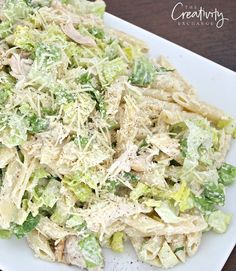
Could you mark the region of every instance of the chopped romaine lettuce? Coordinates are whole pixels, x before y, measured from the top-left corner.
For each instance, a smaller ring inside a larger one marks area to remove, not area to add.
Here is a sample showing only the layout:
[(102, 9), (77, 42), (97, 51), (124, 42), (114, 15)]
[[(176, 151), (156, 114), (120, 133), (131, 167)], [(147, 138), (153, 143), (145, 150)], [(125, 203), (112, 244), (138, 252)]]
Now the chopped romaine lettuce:
[(231, 185), (236, 179), (236, 167), (226, 163), (222, 163), (224, 164), (219, 168), (218, 172), (219, 176), (220, 177), (219, 182), (226, 186)]
[(222, 233), (226, 232), (228, 226), (231, 220), (232, 216), (233, 215), (226, 214), (219, 210), (216, 211), (211, 213), (207, 218), (208, 225), (217, 233)]
[(187, 142), (187, 138), (182, 138), (179, 143), (180, 143), (180, 151), (183, 157), (186, 158), (188, 150)]
[(97, 168), (90, 168), (86, 171), (78, 171), (72, 178), (74, 183), (79, 183), (81, 182), (87, 184), (90, 188), (95, 190), (97, 189), (97, 185), (102, 178), (104, 177), (103, 173), (100, 172), (95, 169)]
[(94, 26), (94, 27), (89, 28), (88, 31), (88, 32), (96, 38), (99, 39), (103, 39), (105, 37), (105, 33), (104, 33), (103, 29), (99, 28)]
[(234, 119), (228, 118), (230, 119), (223, 120), (219, 120), (217, 124), (217, 127), (220, 129), (224, 129), (224, 130), (227, 134), (231, 134), (235, 139), (236, 124), (236, 120)]
[(131, 74), (130, 79), (131, 84), (136, 85), (141, 87), (145, 87), (149, 85), (154, 81), (156, 73), (156, 70), (153, 64), (148, 58), (144, 57), (143, 57), (135, 60), (132, 72), (132, 76)]
[(41, 216), (48, 217), (52, 216), (55, 211), (55, 206), (56, 208), (55, 204), (53, 207), (48, 207), (44, 205), (38, 209), (38, 212)]
[[(187, 149), (185, 146), (184, 151), (185, 153), (186, 151), (186, 157), (184, 161), (183, 170), (183, 172), (189, 172), (195, 168), (198, 164), (198, 159), (200, 158), (199, 149), (200, 146), (204, 146), (208, 151), (213, 145), (213, 138), (212, 131), (211, 129), (206, 129), (204, 126), (203, 128), (200, 126), (204, 125), (200, 122), (195, 121), (195, 122), (186, 119), (185, 124), (186, 124), (188, 128), (187, 143)], [(208, 124), (207, 128), (209, 127), (209, 124), (204, 122), (205, 127)]]
[(40, 220), (40, 216), (38, 215), (34, 217), (33, 217), (31, 213), (30, 213), (23, 224), (21, 225), (13, 224), (11, 227), (12, 232), (18, 239), (22, 238), (28, 233), (32, 231), (38, 224)]
[(34, 52), (38, 40), (38, 36), (36, 32), (29, 27), (27, 26), (17, 25), (13, 34), (14, 34), (14, 45), (26, 51), (33, 52)]
[(132, 172), (125, 172), (122, 174), (122, 178), (123, 177), (129, 182), (132, 184), (137, 184), (138, 181), (140, 181), (140, 177), (135, 174)]
[(77, 231), (81, 231), (86, 229), (87, 228), (85, 220), (79, 215), (78, 214), (74, 214), (70, 216), (66, 222), (66, 227), (75, 229)]
[(156, 212), (161, 218), (165, 223), (179, 223), (181, 220), (174, 212), (166, 202), (160, 202), (160, 206), (155, 207), (155, 210)]
[(49, 125), (49, 121), (47, 119), (39, 117), (35, 114), (30, 115), (27, 119), (29, 122), (29, 132), (33, 134), (40, 133), (48, 129)]
[(127, 72), (127, 66), (125, 62), (120, 58), (117, 58), (103, 63), (102, 62), (100, 74), (101, 72), (100, 78), (102, 86), (103, 85), (109, 85), (114, 82), (117, 77), (121, 75), (125, 75)]
[(62, 84), (58, 84), (51, 90), (53, 94), (54, 94), (56, 98), (56, 102), (58, 105), (67, 104), (75, 101), (75, 98), (68, 88), (62, 85)]
[(174, 199), (177, 204), (178, 204), (179, 208), (180, 211), (183, 212), (189, 209), (193, 208), (193, 204), (191, 196), (191, 192), (186, 183), (187, 182), (182, 181), (180, 186), (179, 189), (171, 194), (171, 198)]
[(27, 4), (24, 0), (6, 0), (3, 7), (3, 13), (9, 21), (11, 21), (15, 22), (16, 20), (23, 19), (27, 17), (31, 11), (31, 10)]
[(111, 239), (111, 243), (110, 243), (112, 250), (118, 253), (122, 253), (124, 250), (124, 246), (123, 242), (124, 240), (124, 232), (120, 231), (119, 232), (115, 232), (112, 236)]
[(130, 195), (130, 199), (134, 201), (138, 200), (139, 198), (148, 194), (151, 192), (151, 188), (145, 184), (140, 182), (139, 182), (135, 188), (131, 191)]
[(46, 30), (41, 35), (41, 39), (44, 43), (53, 44), (51, 43), (55, 43), (59, 46), (58, 47), (64, 48), (66, 47), (68, 43), (67, 42), (67, 38), (66, 36), (58, 25), (54, 24), (50, 24), (52, 25), (48, 25)]
[(1, 71), (0, 74), (0, 106), (5, 104), (7, 101), (9, 97), (10, 97), (15, 85), (15, 79), (10, 75), (3, 71)]
[(12, 234), (13, 233), (9, 230), (1, 229), (0, 227), (0, 239), (7, 239), (11, 238)]
[(106, 115), (106, 105), (104, 101), (104, 97), (101, 92), (98, 91), (100, 90), (97, 90), (93, 88), (92, 88), (90, 92), (89, 90), (89, 94), (90, 94), (92, 99), (95, 101), (96, 101), (96, 107), (98, 111), (99, 109), (99, 111), (103, 117)]
[(55, 204), (59, 198), (60, 194), (60, 190), (61, 186), (60, 182), (54, 179), (50, 179), (45, 189), (45, 190), (42, 195), (41, 198), (42, 201), (44, 206), (52, 208)]
[(92, 194), (92, 190), (89, 186), (89, 185), (83, 182), (80, 181), (83, 181), (76, 178), (72, 179), (70, 179), (64, 178), (63, 183), (64, 181), (65, 186), (73, 192), (78, 200), (82, 202), (85, 202), (90, 199), (93, 193)]
[(217, 205), (224, 205), (225, 199), (225, 190), (224, 185), (211, 182), (204, 184), (204, 191), (203, 193), (205, 197), (213, 203)]
[(105, 52), (105, 57), (108, 57), (109, 60), (112, 60), (118, 57), (119, 55), (119, 51), (120, 49), (119, 44), (117, 40), (112, 41), (107, 47), (106, 45)]
[(108, 180), (105, 185), (106, 189), (109, 193), (111, 193), (115, 194), (120, 185), (120, 182), (117, 180)]
[(225, 189), (223, 185), (221, 184), (216, 183), (212, 182), (206, 182), (203, 187), (204, 189), (202, 194), (200, 195), (202, 196), (193, 196), (194, 202), (196, 207), (201, 211), (206, 214), (207, 214), (216, 210), (215, 206), (218, 205), (224, 205), (225, 199)]
[(193, 196), (194, 202), (195, 207), (199, 209), (202, 213), (207, 214), (208, 214), (216, 210), (216, 209), (213, 202), (206, 198), (201, 196)]
[(52, 87), (56, 78), (57, 67), (61, 64), (61, 49), (56, 45), (38, 43), (36, 47), (34, 61), (28, 75), (28, 79), (30, 79), (34, 85), (40, 85), (50, 88)]
[(86, 2), (88, 5), (88, 10), (90, 11), (94, 14), (100, 17), (103, 17), (105, 12), (106, 5), (104, 1), (96, 1), (92, 2), (86, 1)]
[(76, 82), (81, 84), (83, 85), (91, 83), (92, 76), (89, 72), (85, 72), (81, 74), (79, 78), (77, 78)]
[(187, 130), (187, 126), (185, 122), (179, 122), (170, 126), (170, 132), (171, 136), (179, 138), (180, 136), (184, 136), (183, 135), (186, 131)]
[(25, 116), (29, 116), (31, 115), (33, 111), (30, 105), (28, 104), (30, 103), (22, 103), (22, 104), (19, 108), (20, 113)]
[(75, 0), (62, 0), (61, 2), (67, 5), (69, 4), (73, 6), (75, 8), (75, 12), (76, 12), (81, 15), (87, 14), (91, 14), (91, 13), (99, 17), (103, 17), (105, 10), (106, 6), (105, 2), (99, 0), (91, 2), (90, 1), (82, 0), (79, 1)]
[(36, 169), (32, 175), (32, 179), (33, 178), (37, 180), (49, 177), (50, 175), (51, 174), (47, 172), (44, 168), (40, 167)]
[(80, 60), (82, 53), (81, 47), (80, 47), (76, 44), (73, 42), (67, 42), (67, 45), (65, 49), (65, 52), (70, 62), (70, 67), (76, 67), (80, 66), (81, 63)]
[(45, 44), (41, 43), (37, 45), (35, 53), (35, 61), (39, 67), (47, 68), (48, 67), (49, 67), (56, 64), (55, 63), (61, 60), (61, 52), (59, 48), (58, 47), (47, 44)]
[(84, 238), (79, 242), (79, 246), (82, 254), (86, 262), (86, 267), (89, 268), (101, 267), (103, 264), (103, 258), (101, 248), (96, 237), (92, 234), (90, 234)]
[(12, 23), (9, 21), (2, 21), (0, 24), (0, 39), (3, 39), (10, 35), (12, 32), (13, 26), (12, 28)]
[(69, 210), (70, 209), (64, 202), (58, 201), (55, 208), (53, 213), (50, 218), (53, 222), (58, 224), (59, 225), (63, 226), (67, 223), (66, 222), (70, 215)]
[(4, 130), (0, 132), (0, 134), (2, 134), (1, 139), (2, 143), (8, 147), (12, 147), (20, 145), (26, 141), (27, 139), (27, 122), (20, 116), (16, 114), (13, 114), (7, 118), (5, 125), (6, 125)]
[(0, 89), (0, 106), (4, 105), (7, 101), (10, 95), (10, 92), (4, 89)]

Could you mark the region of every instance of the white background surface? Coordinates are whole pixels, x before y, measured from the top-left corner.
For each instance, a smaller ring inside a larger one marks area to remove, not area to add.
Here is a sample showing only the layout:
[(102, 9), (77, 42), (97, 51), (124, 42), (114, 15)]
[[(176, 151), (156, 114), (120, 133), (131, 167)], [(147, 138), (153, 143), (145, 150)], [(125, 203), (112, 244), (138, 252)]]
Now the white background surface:
[[(159, 37), (111, 15), (106, 14), (105, 18), (106, 24), (146, 41), (150, 48), (151, 55), (155, 57), (162, 55), (166, 56), (170, 61), (187, 80), (196, 88), (199, 95), (205, 100), (221, 108), (236, 118), (236, 73), (210, 61)], [(208, 233), (204, 235), (199, 251), (194, 257), (188, 259), (185, 265), (181, 264), (171, 270), (176, 271), (220, 271), (227, 259), (236, 242), (236, 184), (227, 190), (226, 203), (224, 210), (233, 214), (234, 218), (226, 234), (220, 235)], [(34, 257), (32, 252), (27, 246), (25, 240), (0, 240), (0, 268), (4, 271), (67, 271), (80, 270), (77, 268), (67, 266), (60, 264), (44, 262)], [(105, 250), (106, 264), (105, 271), (150, 271), (159, 270), (158, 268), (143, 264), (137, 261), (136, 257), (132, 249), (128, 246), (125, 253), (120, 256), (109, 251)], [(226, 161), (236, 165), (236, 144), (234, 143)]]

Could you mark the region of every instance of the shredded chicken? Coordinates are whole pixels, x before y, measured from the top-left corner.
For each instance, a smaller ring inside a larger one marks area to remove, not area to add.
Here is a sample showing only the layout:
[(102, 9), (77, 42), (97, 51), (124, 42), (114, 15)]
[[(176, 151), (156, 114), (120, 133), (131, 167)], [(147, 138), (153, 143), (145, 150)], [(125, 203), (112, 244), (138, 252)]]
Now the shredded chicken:
[(66, 24), (62, 24), (61, 27), (62, 31), (71, 39), (79, 44), (87, 46), (96, 46), (96, 42), (91, 38), (90, 37), (81, 35), (78, 30), (76, 30), (71, 22), (70, 22)]
[(121, 171), (125, 171), (129, 172), (131, 169), (131, 160), (132, 160), (136, 157), (136, 153), (138, 148), (136, 145), (131, 144), (127, 144), (127, 146), (126, 151), (122, 154), (121, 154), (119, 158), (117, 158), (107, 171), (108, 175), (108, 177), (114, 177), (118, 175)]
[(33, 61), (30, 59), (21, 58), (21, 56), (15, 53), (13, 53), (13, 54), (9, 60), (8, 62), (12, 71), (10, 73), (12, 76), (19, 80), (21, 80), (25, 78), (30, 70), (32, 65)]
[(147, 139), (152, 145), (158, 148), (164, 153), (171, 157), (174, 157), (178, 155), (180, 151), (179, 148), (179, 144), (177, 139), (170, 138), (168, 135), (169, 134), (155, 134)]

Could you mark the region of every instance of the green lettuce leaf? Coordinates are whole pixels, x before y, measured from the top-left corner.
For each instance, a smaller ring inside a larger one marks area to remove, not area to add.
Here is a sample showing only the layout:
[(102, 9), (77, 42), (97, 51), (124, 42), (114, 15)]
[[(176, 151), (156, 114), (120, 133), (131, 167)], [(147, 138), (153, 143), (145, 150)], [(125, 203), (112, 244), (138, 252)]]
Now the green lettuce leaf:
[(96, 237), (92, 234), (90, 234), (79, 242), (79, 246), (82, 254), (86, 262), (86, 267), (88, 268), (92, 268), (101, 267), (103, 264), (103, 260), (102, 251), (98, 241)]
[(55, 204), (59, 198), (60, 194), (61, 183), (58, 181), (54, 179), (50, 179), (41, 197), (41, 201), (42, 201), (44, 206), (52, 208)]
[(160, 216), (163, 221), (167, 223), (179, 223), (181, 220), (174, 212), (166, 202), (160, 202), (160, 206), (155, 207), (155, 209), (156, 213)]
[(10, 230), (0, 229), (0, 239), (10, 239), (12, 236), (12, 232)]
[(207, 218), (208, 225), (217, 233), (222, 233), (226, 232), (228, 226), (232, 218), (232, 215), (226, 214), (219, 210), (216, 211), (210, 214)]
[(225, 190), (224, 185), (211, 182), (210, 183), (206, 183), (204, 186), (204, 193), (203, 191), (204, 196), (214, 204), (217, 205), (224, 205), (225, 201)]
[(120, 53), (119, 52), (120, 48), (119, 44), (117, 40), (112, 41), (110, 44), (109, 44), (106, 46), (105, 51), (105, 57), (108, 57), (109, 60), (112, 60), (118, 57)]
[(225, 129), (223, 130), (227, 133), (225, 134), (229, 134), (233, 136), (233, 138), (236, 138), (236, 120), (231, 118), (227, 118), (229, 119), (223, 120), (218, 121), (217, 126), (220, 129)]
[(207, 214), (208, 214), (216, 210), (214, 203), (210, 200), (202, 196), (193, 196), (194, 204), (195, 207), (199, 209), (202, 213)]
[(180, 211), (183, 212), (189, 209), (193, 208), (193, 203), (191, 195), (191, 191), (188, 187), (186, 183), (187, 182), (182, 181), (180, 186), (178, 190), (172, 193), (170, 197), (175, 200), (176, 203), (178, 204), (179, 208)]
[(61, 48), (59, 48), (54, 42), (54, 45), (43, 43), (38, 43), (35, 50), (35, 55), (34, 62), (28, 75), (28, 78), (36, 85), (42, 85), (46, 87), (52, 87), (56, 78), (56, 71), (57, 67), (61, 64), (61, 59), (62, 55), (61, 52)]
[(117, 77), (121, 75), (125, 75), (127, 71), (127, 66), (125, 62), (120, 58), (117, 58), (110, 61), (105, 62), (101, 65), (100, 72), (100, 76), (101, 84), (104, 85), (109, 85), (114, 82), (114, 81)]
[(8, 99), (11, 95), (12, 91), (14, 90), (15, 84), (15, 79), (10, 75), (3, 71), (1, 71), (0, 74), (0, 106), (2, 106), (6, 103)]
[[(208, 151), (213, 145), (213, 138), (212, 131), (208, 129), (207, 130), (206, 127), (201, 128), (201, 123), (194, 122), (189, 120), (186, 120), (185, 122), (188, 128), (187, 143), (187, 149), (185, 146), (186, 157), (184, 161), (183, 170), (184, 171), (188, 171), (188, 172), (192, 170), (198, 165), (198, 161), (200, 157), (199, 150), (199, 146), (204, 146)], [(208, 128), (209, 125), (204, 123), (207, 128)]]
[(27, 117), (27, 119), (29, 122), (29, 132), (33, 134), (40, 133), (47, 130), (49, 126), (49, 121), (47, 119), (40, 117), (39, 117), (35, 114), (30, 115), (32, 116)]
[(96, 38), (99, 39), (104, 39), (105, 35), (105, 34), (103, 30), (104, 29), (102, 29), (94, 26), (90, 28), (89, 27), (88, 32)]
[(14, 34), (14, 45), (26, 51), (33, 52), (34, 52), (38, 39), (38, 34), (28, 26), (17, 25), (13, 34)]
[(38, 43), (35, 53), (35, 62), (39, 65), (37, 66), (42, 67), (46, 68), (49, 67), (57, 62), (61, 60), (61, 52), (59, 48), (55, 46), (47, 44), (41, 43), (39, 45)]
[(133, 66), (132, 73), (129, 79), (131, 83), (131, 84), (136, 85), (142, 87), (146, 87), (152, 83), (154, 81), (156, 73), (156, 70), (153, 64), (149, 59), (145, 57), (141, 57), (141, 58), (136, 59)]
[(12, 32), (13, 26), (12, 28), (12, 23), (9, 21), (2, 21), (0, 24), (0, 39), (3, 39), (10, 35)]
[(138, 200), (140, 197), (145, 196), (150, 193), (151, 193), (151, 188), (145, 184), (140, 182), (139, 182), (135, 188), (131, 191), (130, 195), (130, 199), (134, 201)]
[(219, 182), (226, 186), (231, 185), (236, 179), (236, 167), (226, 163), (222, 163), (224, 164), (219, 168), (218, 172), (219, 176), (220, 177)]
[(56, 98), (56, 102), (58, 105), (67, 104), (71, 103), (75, 101), (75, 98), (68, 88), (62, 84), (56, 84), (51, 90), (53, 94), (54, 94)]
[(78, 214), (74, 214), (72, 215), (67, 219), (66, 223), (66, 227), (68, 228), (72, 228), (79, 232), (86, 229), (87, 227), (85, 220), (79, 215)]
[(3, 7), (3, 13), (8, 20), (11, 21), (15, 22), (17, 20), (26, 18), (30, 13), (31, 11), (31, 9), (24, 0), (6, 0)]
[(40, 220), (40, 216), (38, 215), (34, 217), (33, 217), (31, 213), (30, 213), (23, 224), (21, 225), (13, 224), (11, 227), (12, 232), (18, 239), (22, 238), (28, 233), (32, 231), (38, 224)]
[(3, 125), (4, 127), (0, 133), (1, 141), (2, 143), (8, 147), (11, 147), (18, 146), (24, 143), (27, 139), (27, 123), (25, 119), (20, 116), (16, 114), (11, 114), (13, 115), (9, 116), (6, 115), (2, 117), (2, 124), (0, 120), (0, 125)]
[(112, 235), (111, 240), (111, 244), (110, 242), (111, 248), (112, 250), (118, 253), (122, 253), (124, 250), (124, 243), (123, 245), (124, 237), (124, 232), (120, 231), (118, 232), (116, 232)]
[(91, 14), (91, 13), (99, 17), (103, 17), (105, 12), (106, 5), (104, 1), (96, 0), (98, 1), (89, 2), (91, 1), (83, 0), (78, 1), (76, 0), (63, 0), (63, 3), (72, 5), (73, 7), (74, 5), (75, 11), (79, 14), (83, 14), (81, 15), (87, 14)]
[(78, 200), (82, 202), (85, 202), (89, 200), (93, 194), (92, 190), (89, 186), (89, 185), (83, 182), (81, 182), (76, 178), (72, 179), (64, 178), (63, 181), (64, 185), (71, 191), (72, 191)]

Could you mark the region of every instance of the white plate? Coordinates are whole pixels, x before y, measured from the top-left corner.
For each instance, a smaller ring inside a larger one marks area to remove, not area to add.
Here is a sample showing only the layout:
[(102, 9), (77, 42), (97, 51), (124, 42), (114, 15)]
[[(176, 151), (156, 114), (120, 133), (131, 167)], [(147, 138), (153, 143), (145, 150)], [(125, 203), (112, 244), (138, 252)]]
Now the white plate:
[[(236, 118), (236, 108), (235, 104), (236, 98), (236, 74), (232, 71), (223, 67), (192, 52), (120, 19), (110, 14), (106, 14), (105, 19), (106, 24), (110, 26), (130, 34), (146, 41), (150, 47), (152, 56), (157, 57), (160, 55), (165, 55), (197, 90), (200, 96), (205, 100), (223, 109)], [(188, 259), (186, 263), (173, 268), (174, 271), (220, 271), (226, 261), (236, 242), (236, 204), (235, 206), (236, 184), (228, 189), (226, 201), (225, 210), (233, 214), (234, 218), (227, 232), (223, 235), (219, 235), (211, 233), (204, 234), (203, 241), (197, 254), (193, 257)], [(0, 240), (0, 268), (4, 271), (43, 271), (66, 271), (79, 270), (76, 268), (54, 263), (45, 262), (35, 258), (33, 254), (26, 244), (25, 240)], [(125, 254), (119, 255), (115, 254), (110, 251), (105, 250), (106, 262), (106, 266), (105, 271), (152, 271), (160, 269), (138, 262), (132, 248), (127, 246)], [(228, 161), (236, 166), (236, 144), (234, 144), (228, 156)]]

